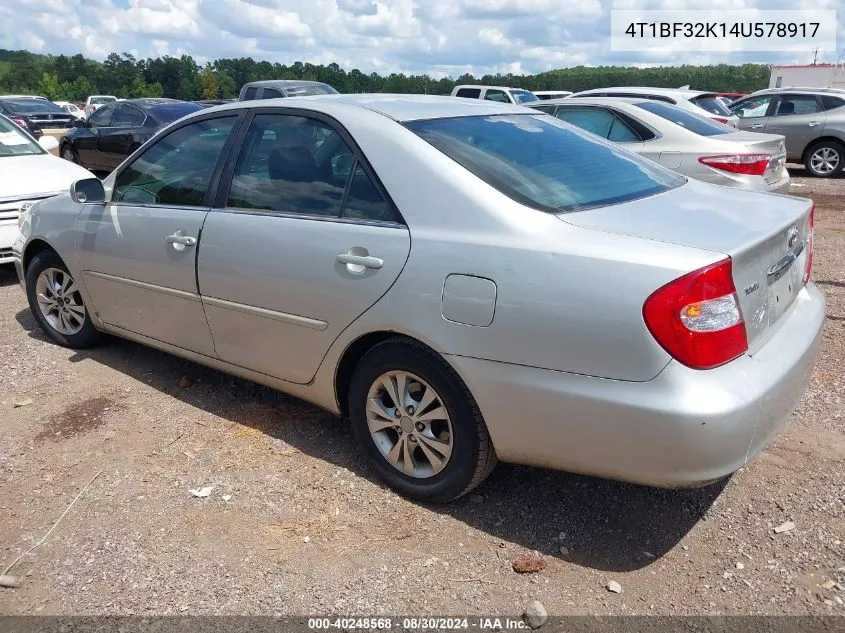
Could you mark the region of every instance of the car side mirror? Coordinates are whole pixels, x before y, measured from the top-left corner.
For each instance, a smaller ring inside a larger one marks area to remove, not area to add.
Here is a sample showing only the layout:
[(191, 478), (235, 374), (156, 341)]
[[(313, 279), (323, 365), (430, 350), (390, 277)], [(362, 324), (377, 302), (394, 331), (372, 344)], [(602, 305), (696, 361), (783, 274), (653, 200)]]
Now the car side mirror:
[(101, 181), (97, 178), (89, 178), (76, 181), (70, 186), (70, 196), (75, 203), (84, 204), (100, 204), (105, 202), (105, 190)]
[(55, 137), (48, 135), (43, 135), (38, 139), (38, 143), (45, 151), (51, 152), (59, 148), (59, 144)]

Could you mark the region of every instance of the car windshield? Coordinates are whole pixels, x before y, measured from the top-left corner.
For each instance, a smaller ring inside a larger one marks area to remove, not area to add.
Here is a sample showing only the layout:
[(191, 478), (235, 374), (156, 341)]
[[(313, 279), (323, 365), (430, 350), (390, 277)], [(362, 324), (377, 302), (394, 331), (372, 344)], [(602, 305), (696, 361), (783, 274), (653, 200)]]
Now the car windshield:
[(330, 94), (337, 94), (337, 91), (330, 86), (323, 84), (316, 84), (314, 85), (306, 85), (287, 88), (284, 90), (286, 97), (319, 95)]
[(409, 129), (490, 185), (520, 203), (542, 210), (556, 212), (571, 212), (624, 202), (657, 194), (683, 185), (684, 178), (613, 144), (604, 141), (547, 115), (517, 115), (477, 116), (415, 121), (405, 124)]
[(204, 109), (203, 105), (198, 103), (178, 102), (177, 103), (156, 105), (151, 111), (152, 115), (162, 124), (167, 124), (196, 111)]
[(115, 102), (117, 98), (106, 96), (102, 96), (98, 97), (92, 97), (90, 100), (90, 104), (99, 105)]
[(722, 116), (731, 116), (732, 114), (729, 108), (722, 103), (716, 95), (703, 95), (698, 97), (695, 97), (690, 100), (698, 106), (711, 113)]
[(521, 103), (535, 102), (540, 100), (534, 93), (528, 91), (520, 90), (511, 90), (510, 92), (516, 103), (523, 104)]
[(671, 105), (656, 101), (642, 101), (633, 105), (657, 115), (690, 131), (702, 136), (715, 136), (734, 132), (733, 128), (717, 123), (708, 118)]
[(66, 114), (62, 109), (46, 99), (33, 98), (31, 99), (24, 99), (4, 100), (4, 103), (12, 114), (24, 115), (31, 114), (51, 113)]
[(16, 125), (4, 117), (0, 116), (0, 157), (44, 154), (44, 150)]

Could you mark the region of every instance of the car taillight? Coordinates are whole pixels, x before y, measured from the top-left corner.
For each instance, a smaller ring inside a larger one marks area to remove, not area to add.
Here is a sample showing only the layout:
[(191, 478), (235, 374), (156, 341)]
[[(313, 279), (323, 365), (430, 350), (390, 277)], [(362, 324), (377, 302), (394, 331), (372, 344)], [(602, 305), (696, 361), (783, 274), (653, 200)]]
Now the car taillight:
[(728, 119), (727, 118), (719, 117), (713, 117), (713, 120), (723, 124), (727, 124), (728, 123)]
[(767, 154), (737, 154), (735, 155), (724, 155), (700, 157), (698, 162), (714, 168), (734, 173), (759, 176), (764, 174), (772, 157)]
[(27, 129), (27, 124), (25, 120), (18, 118), (10, 118), (9, 120), (11, 121), (20, 127), (24, 129)]
[(814, 218), (815, 204), (811, 208), (808, 223), (808, 245), (807, 243), (808, 252), (803, 282), (804, 286), (809, 282), (811, 274), (813, 261), (814, 239)]
[(644, 303), (643, 312), (645, 323), (654, 338), (670, 355), (683, 364), (695, 369), (708, 369), (722, 365), (745, 353), (748, 348), (744, 321), (732, 276), (732, 262), (729, 258), (683, 276), (655, 291)]

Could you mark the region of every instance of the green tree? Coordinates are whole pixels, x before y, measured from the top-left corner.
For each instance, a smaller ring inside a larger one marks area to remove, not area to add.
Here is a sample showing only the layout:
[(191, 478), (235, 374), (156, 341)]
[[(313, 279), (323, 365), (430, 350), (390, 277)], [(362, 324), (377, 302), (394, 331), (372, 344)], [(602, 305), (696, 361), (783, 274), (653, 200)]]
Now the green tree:
[(203, 99), (217, 99), (219, 95), (220, 89), (217, 75), (211, 66), (211, 65), (206, 65), (202, 72), (201, 79), (201, 95)]
[(58, 76), (56, 73), (44, 72), (42, 74), (42, 78), (38, 85), (38, 94), (45, 97), (51, 101), (58, 100), (60, 95), (60, 85), (58, 80)]

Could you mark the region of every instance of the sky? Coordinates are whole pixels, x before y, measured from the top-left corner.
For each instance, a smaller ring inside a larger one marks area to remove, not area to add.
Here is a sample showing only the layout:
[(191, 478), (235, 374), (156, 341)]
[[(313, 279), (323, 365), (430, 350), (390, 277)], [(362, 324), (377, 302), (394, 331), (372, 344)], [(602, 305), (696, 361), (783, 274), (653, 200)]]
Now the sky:
[(819, 51), (820, 61), (841, 61), (845, 56), (845, 0), (331, 0), (0, 0), (0, 48), (55, 54), (77, 54), (102, 60), (111, 52), (129, 52), (138, 57), (190, 54), (201, 63), (219, 58), (244, 56), (288, 64), (298, 61), (327, 64), (334, 62), (346, 69), (382, 73), (401, 72), (455, 77), (465, 73), (532, 73), (578, 65), (628, 65), (734, 63), (753, 62), (777, 64), (811, 63), (813, 52), (682, 53), (612, 52), (609, 39), (610, 9), (837, 9), (838, 51)]

